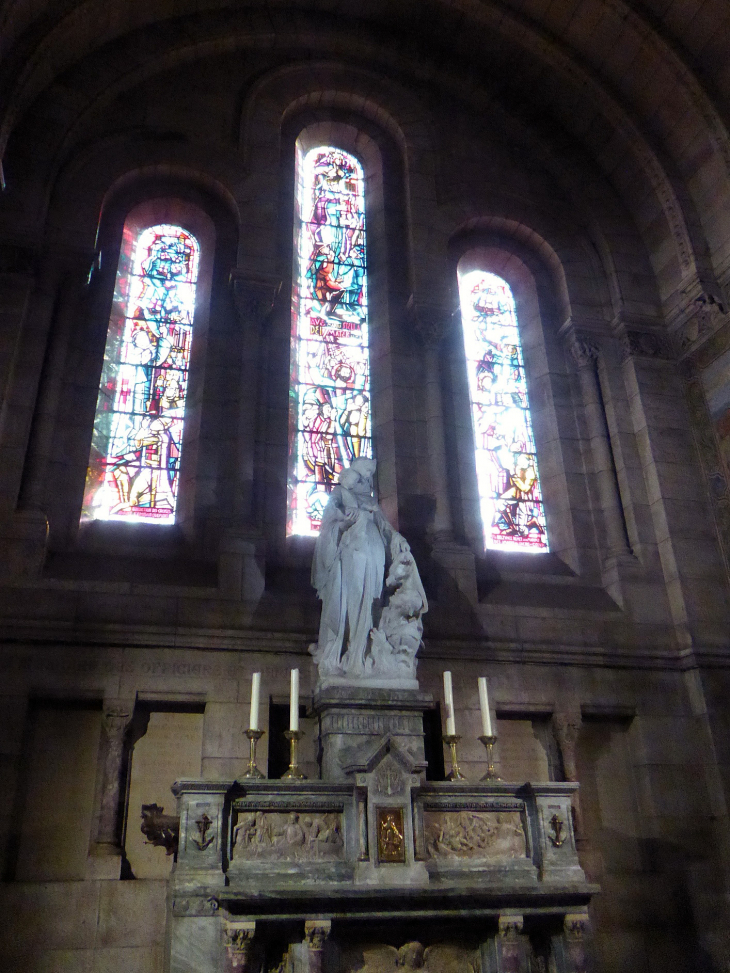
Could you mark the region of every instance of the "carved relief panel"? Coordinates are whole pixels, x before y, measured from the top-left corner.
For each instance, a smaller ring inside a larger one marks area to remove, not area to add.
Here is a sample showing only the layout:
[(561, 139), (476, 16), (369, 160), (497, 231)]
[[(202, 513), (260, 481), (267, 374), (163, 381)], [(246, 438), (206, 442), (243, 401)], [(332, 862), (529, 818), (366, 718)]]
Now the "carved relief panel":
[(319, 861), (326, 860), (336, 860), (344, 858), (344, 846), (342, 816), (339, 812), (303, 811), (281, 811), (241, 809), (235, 812), (235, 822), (233, 828), (231, 857), (235, 860)]
[(527, 853), (527, 843), (521, 815), (518, 811), (454, 811), (426, 810), (424, 814), (425, 845), (427, 857), (433, 859), (447, 858), (452, 859), (509, 859), (526, 857)]

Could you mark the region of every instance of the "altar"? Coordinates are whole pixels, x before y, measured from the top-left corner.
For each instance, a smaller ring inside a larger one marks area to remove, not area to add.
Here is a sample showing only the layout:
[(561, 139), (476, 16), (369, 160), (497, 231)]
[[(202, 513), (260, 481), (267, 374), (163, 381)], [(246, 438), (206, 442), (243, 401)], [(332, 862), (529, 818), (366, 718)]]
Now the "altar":
[(266, 780), (256, 766), (260, 673), (253, 676), (248, 735), (252, 750), (247, 773), (238, 781), (180, 781), (172, 788), (178, 800), (179, 840), (169, 899), (169, 973), (389, 973), (401, 968), (443, 973), (587, 973), (590, 967), (587, 907), (596, 888), (588, 884), (578, 861), (571, 811), (577, 783), (514, 783), (498, 780), (490, 758), (494, 743), (486, 680), (478, 679), (487, 770), (483, 780), (469, 783), (459, 769), (451, 673), (444, 672), (445, 743), (451, 750), (451, 770), (445, 782), (426, 781), (423, 718), (434, 699), (420, 691), (415, 668), (428, 603), (408, 541), (386, 521), (373, 496), (374, 460), (357, 459), (343, 472), (327, 503), (314, 551), (312, 579), (323, 604), (319, 638), (309, 649), (319, 670), (312, 708), (318, 719), (320, 779), (308, 781), (298, 768), (299, 670), (291, 671), (290, 768), (281, 780)]

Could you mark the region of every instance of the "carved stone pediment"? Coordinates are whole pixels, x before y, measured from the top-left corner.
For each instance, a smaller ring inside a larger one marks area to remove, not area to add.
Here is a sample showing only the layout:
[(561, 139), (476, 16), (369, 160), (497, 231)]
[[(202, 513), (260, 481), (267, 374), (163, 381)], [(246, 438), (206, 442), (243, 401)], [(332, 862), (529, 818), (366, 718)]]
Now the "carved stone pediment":
[(383, 739), (375, 740), (368, 746), (354, 747), (342, 752), (341, 762), (346, 773), (371, 774), (385, 762), (392, 768), (391, 773), (397, 768), (400, 773), (409, 775), (418, 774), (426, 769), (427, 763), (419, 759), (412, 753), (391, 734), (387, 734)]

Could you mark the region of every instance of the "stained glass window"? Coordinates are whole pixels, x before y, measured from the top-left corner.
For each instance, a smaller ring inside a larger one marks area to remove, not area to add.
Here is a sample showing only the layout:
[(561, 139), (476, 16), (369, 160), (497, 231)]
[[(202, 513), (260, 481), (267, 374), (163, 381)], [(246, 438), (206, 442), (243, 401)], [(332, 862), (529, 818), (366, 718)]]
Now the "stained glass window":
[(292, 312), (288, 509), (287, 534), (312, 535), (318, 533), (323, 509), (340, 473), (354, 458), (372, 456), (371, 431), (363, 168), (355, 157), (337, 148), (321, 146), (297, 156), (297, 186), (296, 247)]
[(98, 398), (81, 520), (104, 520), (174, 522), (179, 480), (179, 469), (200, 249), (196, 238), (178, 225), (159, 224), (135, 232), (125, 226)]
[(459, 287), (473, 426), (480, 507), (486, 548), (540, 552), (548, 550), (546, 526), (527, 391), (524, 365), (513, 296), (507, 283), (496, 275), (479, 270), (459, 274)]

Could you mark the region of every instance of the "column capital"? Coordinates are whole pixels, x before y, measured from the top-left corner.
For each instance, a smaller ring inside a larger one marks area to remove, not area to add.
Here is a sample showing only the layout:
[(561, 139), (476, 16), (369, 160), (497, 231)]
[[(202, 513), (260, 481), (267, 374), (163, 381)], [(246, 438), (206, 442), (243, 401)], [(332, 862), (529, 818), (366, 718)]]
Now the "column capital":
[(502, 939), (515, 940), (523, 933), (524, 925), (524, 917), (520, 914), (500, 914), (498, 918), (498, 934)]
[(311, 950), (320, 951), (324, 948), (324, 944), (331, 932), (331, 920), (317, 919), (315, 920), (305, 920), (305, 935), (304, 940), (307, 946)]
[(419, 301), (412, 293), (406, 305), (406, 313), (413, 330), (429, 349), (435, 349), (452, 329), (454, 322), (454, 313), (443, 306)]
[(597, 335), (590, 332), (571, 331), (566, 336), (566, 345), (572, 359), (578, 368), (591, 367), (597, 365), (601, 352), (601, 346)]
[(223, 924), (223, 932), (227, 963), (226, 967), (227, 973), (245, 973), (248, 967), (256, 926), (255, 921), (244, 921), (224, 919)]
[(590, 920), (587, 912), (582, 912), (578, 913), (569, 913), (564, 916), (564, 930), (566, 939), (575, 941), (583, 939), (590, 932)]
[(105, 700), (103, 704), (102, 715), (102, 724), (105, 731), (109, 736), (123, 733), (132, 718), (134, 709), (134, 704), (124, 700)]
[(249, 273), (234, 267), (230, 272), (229, 279), (235, 307), (240, 317), (244, 323), (260, 326), (273, 309), (277, 298), (281, 290), (282, 280), (273, 275)]

